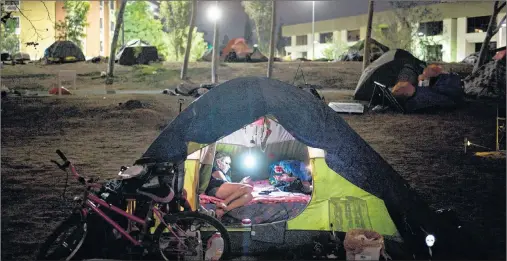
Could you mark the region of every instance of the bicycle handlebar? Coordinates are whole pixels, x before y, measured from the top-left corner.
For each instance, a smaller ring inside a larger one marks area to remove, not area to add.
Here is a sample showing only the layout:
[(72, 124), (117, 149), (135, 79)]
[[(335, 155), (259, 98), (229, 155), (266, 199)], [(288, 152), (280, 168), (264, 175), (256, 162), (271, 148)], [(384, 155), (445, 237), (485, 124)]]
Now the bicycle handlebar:
[(63, 166), (54, 160), (51, 160), (51, 162), (55, 163), (59, 168), (65, 171), (69, 166), (70, 170), (74, 176), (78, 181), (80, 183), (84, 185), (94, 186), (97, 184), (93, 184), (97, 181), (92, 178), (87, 179), (82, 176), (76, 171), (75, 167), (66, 157), (61, 150), (57, 149), (56, 152), (64, 162)]
[(68, 162), (68, 160), (65, 156), (61, 150), (57, 149), (56, 152), (61, 158), (63, 161)]

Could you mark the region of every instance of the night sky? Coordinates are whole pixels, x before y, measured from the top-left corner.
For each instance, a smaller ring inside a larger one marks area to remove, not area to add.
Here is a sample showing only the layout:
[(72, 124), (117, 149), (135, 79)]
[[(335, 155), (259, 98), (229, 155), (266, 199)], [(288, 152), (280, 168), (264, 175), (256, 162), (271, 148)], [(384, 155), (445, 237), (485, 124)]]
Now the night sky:
[[(367, 13), (368, 5), (368, 0), (335, 0), (333, 1), (315, 1), (315, 21), (333, 19), (333, 18), (358, 15)], [(227, 35), (229, 39), (244, 36), (244, 29), (247, 16), (242, 7), (240, 1), (220, 1), (219, 4), (222, 11), (222, 17), (219, 23), (220, 27), (220, 35), (219, 42), (222, 42), (223, 36)], [(277, 1), (277, 22), (285, 25), (312, 22), (312, 1)], [(205, 41), (212, 42), (213, 37), (213, 27), (207, 16), (207, 10), (210, 5), (214, 5), (216, 1), (199, 1), (197, 24), (198, 30), (205, 33)], [(389, 8), (389, 3), (386, 1), (375, 1), (375, 11), (382, 11)]]

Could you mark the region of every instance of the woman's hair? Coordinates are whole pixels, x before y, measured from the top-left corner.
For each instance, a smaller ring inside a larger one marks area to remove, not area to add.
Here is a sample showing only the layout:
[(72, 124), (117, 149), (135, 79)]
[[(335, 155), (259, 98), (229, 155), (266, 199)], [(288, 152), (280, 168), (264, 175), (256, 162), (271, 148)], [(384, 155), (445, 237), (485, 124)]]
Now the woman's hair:
[(229, 157), (230, 157), (230, 155), (224, 152), (217, 152), (215, 155), (215, 161), (220, 158)]

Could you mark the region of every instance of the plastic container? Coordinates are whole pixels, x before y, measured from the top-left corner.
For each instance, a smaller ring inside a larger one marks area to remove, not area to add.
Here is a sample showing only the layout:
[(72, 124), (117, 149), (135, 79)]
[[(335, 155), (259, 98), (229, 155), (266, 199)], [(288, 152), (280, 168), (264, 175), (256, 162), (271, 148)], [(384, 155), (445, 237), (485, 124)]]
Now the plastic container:
[(251, 227), (252, 225), (252, 223), (250, 219), (242, 219), (242, 226), (245, 227)]
[(344, 244), (346, 252), (346, 260), (379, 260), (381, 253), (383, 253), (384, 244), (384, 240), (382, 236), (378, 233), (373, 231), (361, 229), (353, 229), (348, 231), (345, 237)]
[(208, 240), (206, 253), (205, 254), (205, 261), (216, 261), (220, 259), (223, 253), (224, 247), (224, 242), (222, 237), (220, 233), (217, 232)]

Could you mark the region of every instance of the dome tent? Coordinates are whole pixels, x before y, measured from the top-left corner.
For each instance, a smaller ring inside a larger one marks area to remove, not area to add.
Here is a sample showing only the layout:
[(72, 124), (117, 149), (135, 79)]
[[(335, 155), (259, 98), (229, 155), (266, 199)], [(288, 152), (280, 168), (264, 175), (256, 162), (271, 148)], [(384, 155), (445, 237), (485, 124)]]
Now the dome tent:
[[(339, 60), (342, 61), (362, 61), (364, 53), (364, 44), (365, 40), (360, 40), (355, 44), (349, 47), (348, 51), (341, 56)], [(389, 51), (389, 48), (372, 38), (370, 45), (370, 61), (373, 61), (379, 58), (383, 54)]]
[[(462, 253), (474, 240), (461, 229), (438, 216), (415, 192), (400, 175), (335, 112), (308, 92), (281, 81), (258, 77), (245, 77), (231, 80), (217, 86), (192, 103), (168, 125), (149, 147), (143, 156), (159, 162), (172, 162), (184, 164), (184, 182), (179, 181), (196, 206), (200, 175), (199, 170), (203, 163), (194, 154), (199, 155), (210, 144), (237, 145), (248, 146), (249, 140), (241, 136), (259, 118), (266, 117), (277, 126), (273, 131), (272, 139), (267, 146), (287, 142), (297, 142), (298, 146), (307, 149), (314, 182), (314, 190), (310, 203), (299, 215), (291, 219), (267, 224), (252, 225), (252, 231), (257, 231), (248, 245), (252, 250), (264, 233), (278, 233), (283, 243), (264, 242), (258, 243), (277, 247), (285, 243), (297, 248), (304, 239), (313, 240), (298, 233), (336, 230), (340, 234), (350, 229), (346, 224), (351, 220), (340, 215), (339, 211), (332, 211), (341, 201), (360, 201), (367, 206), (365, 216), (351, 214), (353, 219), (358, 218), (357, 226), (375, 230), (395, 241), (400, 237), (403, 241), (402, 246), (408, 257), (427, 258), (428, 250), (424, 240), (428, 234), (434, 234), (440, 244), (433, 247), (434, 253), (441, 254), (440, 258), (460, 257), (471, 258), (470, 253)], [(391, 256), (394, 249), (385, 247)]]
[(426, 63), (416, 58), (410, 52), (400, 49), (395, 49), (387, 52), (366, 67), (359, 80), (354, 93), (354, 99), (357, 100), (369, 101), (373, 95), (374, 85), (374, 80), (390, 88), (392, 88), (396, 83), (399, 75), (403, 69), (408, 67), (414, 71), (415, 79), (417, 81), (417, 76), (421, 74), (426, 66)]
[(159, 59), (158, 54), (156, 47), (150, 45), (150, 44), (139, 39), (135, 39), (128, 42), (123, 46), (120, 49), (116, 55), (115, 61), (122, 65), (147, 64), (150, 62), (156, 61)]
[(81, 49), (74, 43), (70, 41), (56, 41), (46, 49), (45, 53), (44, 58), (48, 63), (59, 62), (72, 62), (85, 61), (85, 57)]

